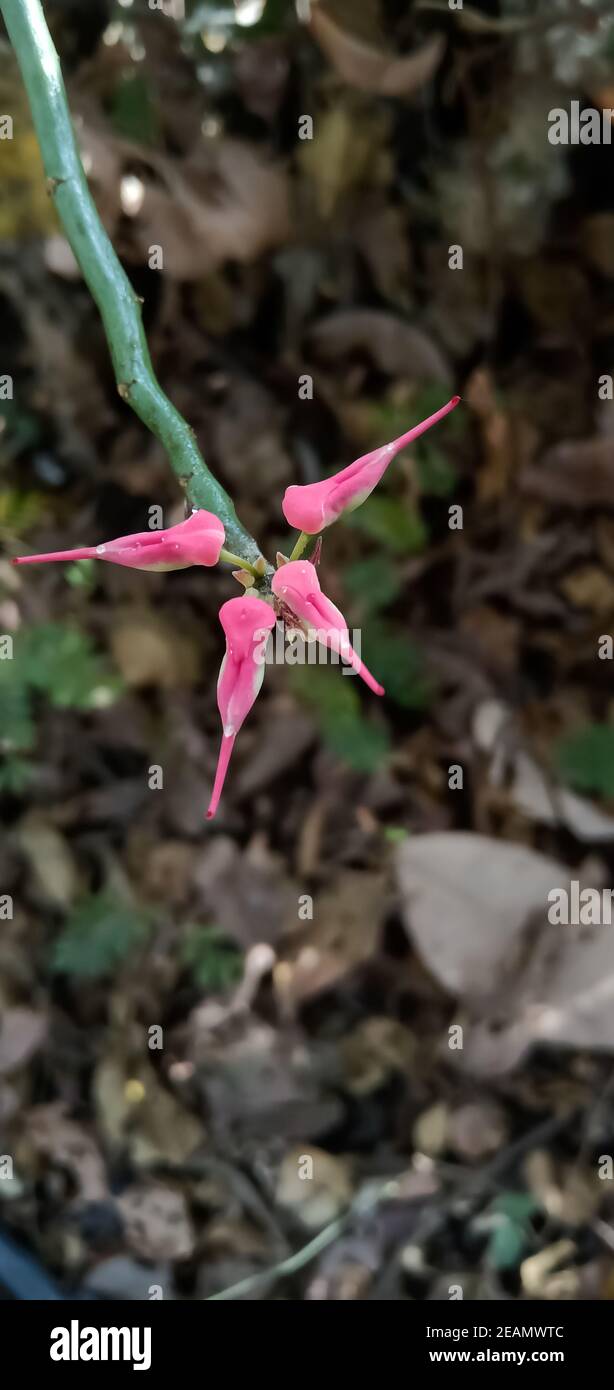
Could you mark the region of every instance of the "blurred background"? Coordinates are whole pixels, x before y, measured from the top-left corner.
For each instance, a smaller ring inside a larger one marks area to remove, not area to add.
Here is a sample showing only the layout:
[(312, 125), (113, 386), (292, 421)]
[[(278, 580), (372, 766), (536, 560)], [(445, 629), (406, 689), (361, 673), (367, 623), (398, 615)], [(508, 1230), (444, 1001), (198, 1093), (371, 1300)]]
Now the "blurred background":
[[(5, 35), (0, 46), (0, 110), (13, 114), (13, 140), (0, 140), (0, 366), (15, 388), (0, 404), (0, 631), (13, 637), (15, 659), (0, 661), (0, 893), (0, 1284), (4, 1297), (207, 1298), (248, 1278), (240, 1297), (309, 1300), (614, 1299), (614, 952), (611, 926), (548, 920), (548, 893), (578, 884), (609, 889), (614, 841), (614, 744), (611, 652), (614, 614), (614, 190), (611, 145), (552, 144), (547, 137), (553, 108), (614, 108), (614, 5), (593, 0), (477, 0), (456, 9), (442, 0), (324, 0), (310, 7), (287, 0), (166, 0), (164, 13), (140, 0), (47, 0), (45, 11), (61, 57), (82, 156), (100, 214), (139, 296), (156, 371), (267, 556), (288, 548), (280, 501), (289, 483), (314, 481), (403, 432), (459, 390), (463, 405), (395, 463), (365, 506), (324, 535), (321, 584), (362, 635), (362, 656), (387, 689), (383, 702), (330, 666), (273, 666), (240, 738), (217, 820), (204, 823), (220, 735), (215, 686), (223, 648), (216, 611), (237, 589), (222, 570), (145, 574), (90, 562), (15, 571), (12, 555), (95, 543), (147, 527), (153, 504), (170, 524), (183, 518), (183, 498), (160, 447), (118, 397), (99, 320), (48, 198), (26, 100)], [(163, 268), (149, 269), (151, 246), (162, 247)]]

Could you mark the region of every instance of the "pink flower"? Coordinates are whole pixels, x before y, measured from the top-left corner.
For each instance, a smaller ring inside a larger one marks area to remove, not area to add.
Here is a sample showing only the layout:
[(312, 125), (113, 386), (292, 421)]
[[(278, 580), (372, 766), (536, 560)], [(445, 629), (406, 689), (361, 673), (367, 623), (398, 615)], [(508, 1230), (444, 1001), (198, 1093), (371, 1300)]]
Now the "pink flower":
[(13, 558), (14, 564), (97, 559), (133, 568), (157, 571), (175, 570), (194, 565), (211, 566), (217, 564), (226, 534), (222, 523), (214, 514), (199, 509), (182, 522), (163, 530), (152, 530), (121, 537), (100, 545), (36, 555), (29, 555)]
[(294, 485), (286, 489), (282, 505), (284, 516), (290, 525), (307, 534), (316, 534), (337, 520), (342, 512), (354, 510), (370, 495), (396, 454), (445, 416), (459, 403), (461, 397), (455, 396), (447, 404), (396, 440), (358, 459), (328, 479), (304, 486)]
[(322, 593), (315, 567), (308, 561), (288, 561), (277, 570), (272, 581), (273, 594), (291, 610), (324, 645), (336, 652), (359, 674), (374, 693), (384, 695), (383, 687), (377, 683), (350, 644), (348, 627), (340, 610)]
[(255, 597), (245, 596), (234, 598), (223, 604), (219, 611), (219, 618), (226, 636), (226, 653), (220, 669), (217, 690), (217, 701), (222, 721), (223, 733), (212, 795), (206, 818), (210, 819), (215, 815), (224, 783), (236, 736), (255, 701), (262, 685), (265, 670), (264, 657), (265, 640), (276, 622), (275, 612), (270, 605)]

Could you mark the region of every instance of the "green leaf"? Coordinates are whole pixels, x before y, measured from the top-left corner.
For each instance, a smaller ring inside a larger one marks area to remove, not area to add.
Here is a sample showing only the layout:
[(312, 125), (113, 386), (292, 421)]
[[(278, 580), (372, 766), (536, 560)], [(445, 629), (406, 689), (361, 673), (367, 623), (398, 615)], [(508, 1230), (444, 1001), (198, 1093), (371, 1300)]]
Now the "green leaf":
[(0, 436), (1, 446), (1, 455), (4, 461), (9, 461), (17, 457), (27, 449), (31, 448), (40, 441), (42, 434), (40, 425), (36, 417), (22, 408), (17, 401), (1, 401), (0, 406), (0, 418), (3, 422), (3, 429)]
[(385, 759), (389, 750), (389, 741), (386, 731), (372, 720), (363, 716), (357, 688), (358, 677), (345, 677), (339, 669), (325, 665), (309, 666), (289, 667), (288, 677), (295, 694), (311, 709), (326, 743), (339, 758), (358, 771), (369, 773), (375, 771)]
[(423, 552), (428, 540), (428, 532), (424, 522), (418, 512), (409, 510), (391, 496), (371, 495), (357, 510), (345, 515), (342, 519), (346, 524), (381, 543), (391, 552), (397, 554), (413, 554)]
[(111, 117), (113, 125), (118, 134), (145, 145), (155, 145), (159, 138), (160, 129), (158, 117), (149, 82), (142, 73), (129, 72), (121, 78), (115, 90), (111, 106)]
[(450, 463), (440, 448), (421, 440), (416, 451), (418, 476), (421, 489), (426, 494), (441, 497), (446, 497), (454, 490), (457, 482), (457, 471)]
[(504, 1270), (516, 1267), (520, 1262), (527, 1247), (528, 1240), (526, 1231), (520, 1226), (502, 1217), (492, 1233), (487, 1247), (486, 1258), (490, 1265), (496, 1270)]
[(95, 651), (90, 637), (71, 625), (58, 623), (49, 623), (35, 626), (24, 632), (16, 645), (16, 657), (23, 680), (33, 688), (44, 693), (55, 707), (85, 710), (104, 707), (112, 702), (121, 691), (121, 683), (118, 677), (112, 675), (101, 658)]
[(0, 528), (15, 535), (23, 535), (37, 523), (44, 509), (44, 500), (40, 494), (33, 491), (25, 491), (14, 488), (4, 490), (0, 495)]
[(491, 1203), (488, 1211), (496, 1220), (487, 1248), (487, 1258), (492, 1267), (498, 1270), (514, 1268), (519, 1264), (532, 1238), (531, 1218), (539, 1209), (539, 1205), (531, 1194), (519, 1192), (508, 1192), (502, 1194)]
[(10, 795), (19, 796), (23, 794), (31, 781), (32, 773), (32, 765), (25, 760), (15, 757), (8, 757), (0, 767), (0, 792), (6, 793)]
[(384, 838), (393, 845), (405, 842), (409, 837), (409, 832), (405, 827), (399, 826), (388, 826), (384, 828)]
[(401, 580), (389, 560), (378, 555), (374, 555), (354, 562), (344, 574), (344, 582), (349, 593), (359, 601), (365, 612), (376, 613), (395, 600), (401, 590)]
[(567, 784), (581, 791), (596, 792), (607, 797), (614, 796), (614, 726), (594, 723), (559, 741), (555, 749), (556, 762), (563, 779)]
[(216, 926), (197, 926), (190, 927), (182, 944), (180, 953), (182, 964), (189, 969), (196, 984), (211, 991), (221, 992), (237, 982), (242, 973), (242, 958), (241, 953), (230, 939)]
[(69, 564), (64, 571), (64, 575), (68, 583), (72, 588), (84, 590), (88, 593), (94, 587), (96, 580), (96, 565), (95, 560), (87, 560), (76, 561)]
[(0, 661), (0, 748), (5, 753), (27, 752), (35, 745), (35, 731), (31, 711), (31, 700), (27, 685), (14, 658)]
[(386, 759), (390, 746), (389, 739), (385, 729), (360, 715), (350, 718), (324, 719), (322, 726), (323, 735), (329, 747), (339, 758), (357, 771), (367, 773), (375, 772)]
[(425, 673), (421, 654), (411, 641), (391, 625), (380, 622), (369, 625), (363, 632), (362, 655), (368, 667), (384, 687), (387, 696), (405, 709), (422, 709), (428, 705), (431, 694), (431, 688)]
[(103, 891), (83, 899), (71, 913), (62, 932), (54, 944), (52, 954), (52, 970), (83, 979), (93, 979), (112, 974), (134, 949), (146, 942), (153, 925), (152, 915), (144, 909), (136, 908), (119, 900), (111, 892)]

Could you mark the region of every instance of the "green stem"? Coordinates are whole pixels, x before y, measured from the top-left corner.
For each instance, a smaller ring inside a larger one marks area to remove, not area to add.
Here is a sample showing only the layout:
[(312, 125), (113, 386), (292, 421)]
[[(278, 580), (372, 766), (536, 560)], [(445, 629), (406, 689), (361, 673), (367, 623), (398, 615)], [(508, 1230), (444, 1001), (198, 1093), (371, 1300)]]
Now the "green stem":
[(232, 564), (235, 569), (242, 569), (249, 572), (257, 578), (262, 578), (261, 572), (253, 565), (241, 557), (222, 547), (219, 557), (219, 561), (228, 564)]
[(141, 319), (140, 304), (104, 230), (91, 195), (75, 140), (59, 60), (46, 23), (40, 0), (0, 0), (0, 9), (21, 70), (51, 192), (65, 232), (103, 321), (119, 393), (166, 449), (172, 467), (192, 507), (210, 510), (222, 520), (230, 546), (254, 564), (260, 557), (259, 546), (239, 522), (230, 497), (208, 469), (197, 446), (195, 434), (161, 389), (153, 369)]
[(307, 545), (313, 538), (309, 533), (300, 532), (289, 558), (291, 562), (298, 559), (305, 549)]

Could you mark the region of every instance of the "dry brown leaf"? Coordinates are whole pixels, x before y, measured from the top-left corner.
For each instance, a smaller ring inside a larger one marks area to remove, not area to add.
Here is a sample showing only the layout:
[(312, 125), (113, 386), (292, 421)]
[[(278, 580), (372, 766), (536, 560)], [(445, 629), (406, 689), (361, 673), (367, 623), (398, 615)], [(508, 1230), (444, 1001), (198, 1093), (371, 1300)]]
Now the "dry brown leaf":
[(311, 33), (342, 79), (352, 86), (364, 91), (390, 97), (412, 97), (430, 80), (439, 65), (445, 46), (445, 39), (440, 35), (435, 35), (409, 54), (400, 56), (376, 48), (362, 38), (340, 27), (319, 3), (313, 3), (309, 25)]
[(320, 216), (325, 219), (330, 218), (343, 198), (354, 188), (389, 183), (392, 175), (386, 141), (389, 137), (388, 123), (382, 113), (356, 110), (353, 103), (336, 103), (319, 117), (313, 139), (303, 142), (298, 154), (300, 165), (313, 186)]
[(148, 155), (159, 181), (146, 184), (142, 205), (132, 222), (130, 232), (140, 256), (148, 257), (153, 246), (162, 246), (165, 272), (179, 280), (197, 279), (212, 272), (226, 261), (249, 262), (273, 247), (285, 243), (290, 233), (289, 184), (283, 169), (269, 160), (254, 147), (235, 139), (225, 138), (205, 143), (197, 156), (182, 164), (158, 155)]
[(438, 346), (420, 329), (385, 311), (366, 309), (349, 309), (336, 311), (319, 320), (311, 330), (310, 337), (317, 352), (326, 360), (334, 360), (352, 352), (361, 351), (371, 358), (378, 368), (389, 375), (420, 381), (434, 381), (448, 384), (452, 381), (450, 368)]
[(113, 657), (127, 686), (136, 689), (153, 684), (168, 688), (195, 684), (199, 675), (200, 665), (198, 644), (186, 633), (181, 633), (171, 621), (149, 609), (134, 609), (116, 615), (110, 630), (110, 645)]
[(508, 1137), (508, 1121), (502, 1107), (495, 1102), (487, 1099), (480, 1099), (461, 1106), (452, 1112), (448, 1121), (448, 1139), (450, 1148), (463, 1160), (476, 1161), (492, 1155), (502, 1149)]
[(614, 439), (605, 436), (586, 440), (569, 441), (556, 445), (545, 453), (538, 465), (526, 469), (521, 476), (521, 485), (525, 492), (553, 504), (578, 508), (589, 508), (600, 505), (614, 506)]
[(567, 886), (571, 874), (565, 867), (525, 847), (462, 831), (416, 835), (398, 847), (396, 862), (404, 918), (412, 940), (432, 972), (451, 993), (477, 998), (490, 996), (495, 989), (516, 949), (518, 936), (531, 913), (546, 911), (548, 891), (555, 886)]
[(614, 615), (614, 580), (606, 574), (599, 565), (587, 565), (573, 571), (562, 580), (560, 585), (561, 589), (575, 606), (588, 609), (600, 617), (609, 617)]
[(186, 1259), (194, 1252), (194, 1234), (185, 1198), (179, 1191), (160, 1183), (134, 1185), (126, 1190), (115, 1200), (124, 1222), (128, 1246), (140, 1258), (150, 1261), (170, 1261)]
[(156, 1072), (146, 1058), (130, 1066), (119, 1054), (110, 1053), (100, 1063), (94, 1076), (94, 1096), (100, 1128), (107, 1141), (115, 1145), (125, 1144), (137, 1166), (145, 1167), (158, 1162), (182, 1165), (204, 1141), (205, 1133), (203, 1126), (158, 1079)]
[(614, 938), (611, 926), (558, 925), (547, 920), (550, 891), (569, 890), (572, 877), (580, 879), (580, 892), (586, 885), (578, 873), (525, 847), (470, 833), (421, 834), (398, 848), (397, 865), (405, 923), (414, 944), (436, 978), (463, 1001), (471, 1013), (462, 1050), (448, 1055), (467, 1068), (483, 1074), (502, 1072), (514, 1066), (535, 1041), (614, 1051)]
[(416, 1053), (416, 1044), (412, 1033), (398, 1020), (374, 1015), (363, 1020), (354, 1031), (345, 1037), (340, 1044), (340, 1053), (347, 1076), (347, 1087), (354, 1095), (367, 1095), (380, 1087), (394, 1074), (409, 1076), (415, 1063)]
[(347, 1162), (316, 1147), (308, 1145), (294, 1147), (285, 1155), (279, 1171), (276, 1193), (276, 1201), (291, 1212), (308, 1230), (319, 1230), (340, 1215), (351, 1199), (352, 1191), (349, 1168)]
[(336, 885), (316, 898), (314, 905), (314, 916), (306, 942), (289, 950), (287, 956), (274, 970), (274, 985), (283, 1005), (291, 1011), (301, 1002), (332, 986), (335, 982), (372, 956), (377, 944), (385, 903), (385, 879), (381, 874), (346, 871), (337, 881)]
[(82, 888), (81, 880), (75, 860), (66, 839), (41, 813), (34, 811), (25, 815), (18, 824), (16, 834), (17, 844), (28, 862), (35, 890), (45, 902), (55, 907), (66, 909), (72, 905)]
[(109, 1197), (104, 1163), (94, 1141), (83, 1126), (67, 1117), (65, 1105), (61, 1102), (54, 1102), (49, 1104), (36, 1107), (29, 1112), (26, 1123), (27, 1136), (36, 1151), (70, 1173), (77, 1185), (79, 1197), (84, 1201), (101, 1201)]
[(7, 1076), (26, 1064), (40, 1048), (47, 1032), (47, 1020), (44, 1015), (29, 1008), (16, 1006), (3, 1012), (0, 1018), (0, 1076)]

